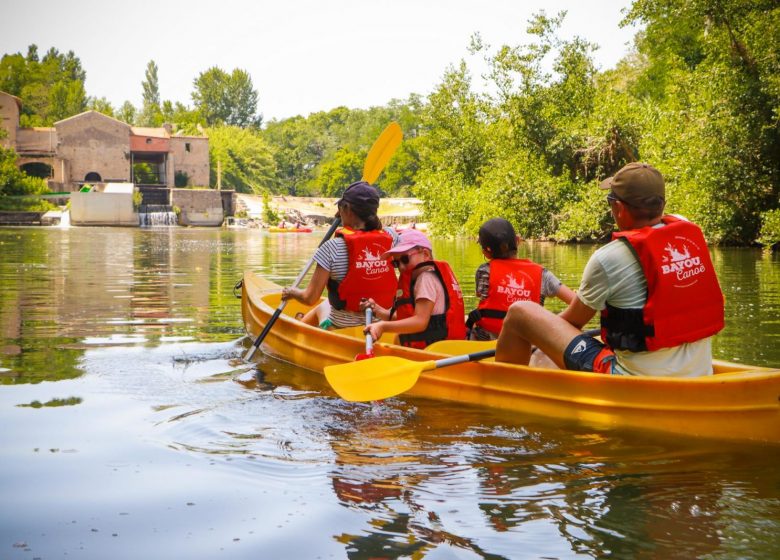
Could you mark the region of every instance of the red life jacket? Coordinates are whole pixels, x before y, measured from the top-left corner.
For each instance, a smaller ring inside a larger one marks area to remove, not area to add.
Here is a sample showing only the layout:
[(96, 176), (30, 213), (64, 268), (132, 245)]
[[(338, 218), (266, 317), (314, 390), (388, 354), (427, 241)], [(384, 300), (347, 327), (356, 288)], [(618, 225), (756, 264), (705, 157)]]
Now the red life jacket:
[(724, 300), (705, 240), (700, 228), (693, 223), (670, 216), (663, 216), (664, 227), (647, 227), (613, 234), (613, 239), (620, 239), (629, 245), (641, 266), (647, 282), (647, 302), (643, 308), (623, 309), (608, 305), (601, 313), (602, 337), (611, 348), (636, 352), (672, 347), (706, 338), (719, 332), (724, 326)]
[(516, 301), (532, 301), (543, 304), (541, 292), (543, 267), (527, 259), (494, 259), (490, 261), (489, 285), (487, 297), (479, 303), (477, 309), (469, 314), (467, 325), (469, 329), (475, 324), (485, 330), (496, 334), (500, 333), (509, 306)]
[(445, 295), (445, 312), (441, 314), (431, 315), (428, 325), (424, 331), (418, 333), (398, 335), (402, 345), (421, 349), (434, 342), (446, 339), (454, 339), (461, 340), (465, 339), (466, 333), (464, 317), (465, 310), (463, 298), (458, 282), (450, 266), (445, 261), (428, 261), (419, 264), (411, 270), (405, 270), (400, 276), (398, 282), (398, 294), (391, 310), (391, 318), (402, 319), (413, 316), (415, 304), (414, 291), (415, 281), (412, 277), (413, 271), (425, 266), (432, 266), (444, 289)]
[(336, 230), (335, 235), (342, 237), (347, 245), (349, 266), (346, 276), (339, 282), (332, 279), (328, 279), (328, 299), (333, 308), (358, 312), (361, 298), (373, 298), (381, 307), (388, 307), (392, 304), (397, 284), (395, 272), (389, 259), (380, 259), (381, 255), (391, 248), (393, 240), (390, 234), (381, 230), (368, 231), (352, 230), (344, 227)]

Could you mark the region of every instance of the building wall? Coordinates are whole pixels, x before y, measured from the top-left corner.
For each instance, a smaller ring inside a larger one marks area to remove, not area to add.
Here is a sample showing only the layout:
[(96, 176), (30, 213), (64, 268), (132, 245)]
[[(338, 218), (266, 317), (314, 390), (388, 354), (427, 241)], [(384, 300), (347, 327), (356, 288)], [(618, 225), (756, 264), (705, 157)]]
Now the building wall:
[(16, 143), (16, 149), (17, 153), (22, 154), (26, 152), (38, 155), (44, 154), (52, 156), (55, 152), (57, 144), (57, 138), (56, 129), (52, 128), (42, 128), (21, 128), (17, 130)]
[(193, 226), (218, 226), (222, 224), (224, 218), (221, 191), (211, 190), (171, 189), (171, 204), (178, 207), (181, 211), (179, 217), (179, 224)]
[[(209, 186), (209, 167), (208, 138), (204, 137), (175, 136), (170, 138), (175, 170), (187, 173), (189, 177), (188, 186)], [(186, 149), (189, 145), (189, 151)]]
[(98, 225), (139, 226), (139, 218), (133, 207), (133, 193), (103, 192), (73, 192), (70, 196), (70, 220), (73, 225)]
[(67, 166), (64, 160), (51, 156), (28, 156), (20, 155), (17, 161), (18, 168), (20, 168), (29, 163), (42, 163), (52, 167), (52, 176), (48, 179), (50, 191), (51, 190), (55, 191), (58, 190), (51, 187), (64, 184), (63, 178), (65, 175)]
[(6, 148), (16, 146), (16, 140), (17, 128), (19, 124), (19, 107), (15, 98), (9, 94), (0, 91), (0, 128), (4, 129), (7, 133), (6, 137), (0, 140), (0, 145)]
[(64, 182), (71, 183), (70, 190), (77, 190), (77, 182), (83, 182), (87, 173), (96, 172), (101, 176), (103, 182), (128, 182), (130, 178), (130, 161), (129, 157), (130, 135), (129, 125), (94, 111), (90, 111), (55, 123), (58, 141), (57, 156), (69, 162), (69, 170)]

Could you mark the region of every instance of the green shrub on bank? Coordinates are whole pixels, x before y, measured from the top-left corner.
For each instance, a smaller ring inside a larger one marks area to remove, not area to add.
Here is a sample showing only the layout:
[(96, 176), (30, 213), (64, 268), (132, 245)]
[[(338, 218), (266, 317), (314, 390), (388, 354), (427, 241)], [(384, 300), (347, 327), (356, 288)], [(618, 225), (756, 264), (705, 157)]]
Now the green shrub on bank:
[(56, 210), (59, 208), (50, 202), (43, 199), (32, 197), (16, 197), (0, 196), (0, 211), (13, 212), (45, 212), (51, 210)]
[(776, 209), (762, 213), (762, 225), (758, 242), (768, 248), (772, 247), (780, 242), (780, 210)]
[(18, 154), (12, 149), (8, 149), (0, 147), (0, 197), (7, 196), (16, 196), (49, 193), (46, 180), (29, 176), (17, 167)]

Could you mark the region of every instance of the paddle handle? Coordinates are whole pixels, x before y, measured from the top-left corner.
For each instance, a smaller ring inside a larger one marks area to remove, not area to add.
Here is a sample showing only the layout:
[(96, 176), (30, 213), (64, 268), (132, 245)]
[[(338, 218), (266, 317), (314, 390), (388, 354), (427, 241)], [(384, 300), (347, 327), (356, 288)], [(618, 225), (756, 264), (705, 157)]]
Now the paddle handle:
[(438, 360), (433, 362), (436, 369), (466, 362), (476, 361), (495, 356), (496, 350), (494, 349), (491, 349), (482, 351), (464, 355), (455, 356)]
[[(371, 334), (367, 331), (365, 340), (366, 354), (369, 355), (373, 354), (373, 339)], [(371, 308), (369, 306), (365, 311), (365, 317), (366, 327), (370, 326), (372, 322), (373, 313)]]
[[(244, 357), (244, 361), (250, 361), (257, 350), (284, 309), (288, 300), (282, 300), (277, 308), (259, 335), (255, 340)], [(299, 285), (314, 263), (314, 255), (309, 260), (304, 268), (295, 279), (291, 287), (295, 288)], [(338, 216), (333, 222), (318, 246), (321, 247), (333, 234), (342, 222)]]

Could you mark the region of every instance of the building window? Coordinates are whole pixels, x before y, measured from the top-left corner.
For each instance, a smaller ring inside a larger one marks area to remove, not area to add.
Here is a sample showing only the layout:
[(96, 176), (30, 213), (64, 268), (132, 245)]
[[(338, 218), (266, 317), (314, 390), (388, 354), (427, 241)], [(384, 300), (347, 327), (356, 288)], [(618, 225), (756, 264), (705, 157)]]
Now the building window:
[(102, 182), (102, 179), (100, 174), (96, 172), (90, 172), (85, 175), (84, 181), (87, 182)]
[(185, 142), (185, 151), (187, 152), (191, 152), (191, 145), (188, 141), (186, 144)]
[(146, 138), (145, 142), (147, 143), (145, 144), (150, 144), (152, 143), (152, 139), (150, 138)]

